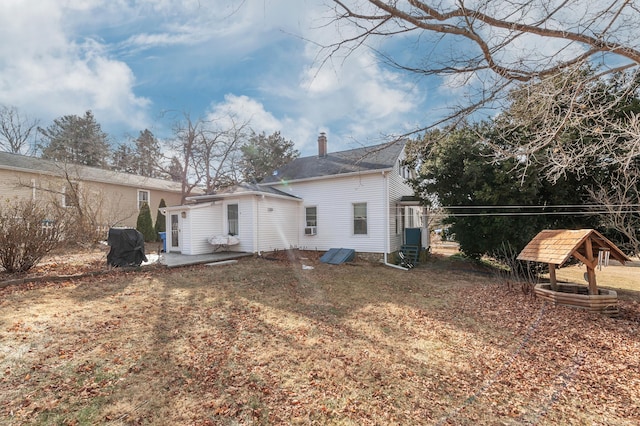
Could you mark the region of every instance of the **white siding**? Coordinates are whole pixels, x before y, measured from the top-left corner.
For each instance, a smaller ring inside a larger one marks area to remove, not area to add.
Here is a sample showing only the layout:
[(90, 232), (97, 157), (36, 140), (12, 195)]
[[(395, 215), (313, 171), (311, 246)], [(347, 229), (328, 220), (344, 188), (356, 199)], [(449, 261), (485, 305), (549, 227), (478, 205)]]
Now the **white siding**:
[[(397, 205), (402, 196), (413, 195), (413, 189), (406, 183), (404, 178), (400, 174), (399, 162), (405, 159), (404, 150), (396, 163), (393, 170), (389, 175), (389, 229), (390, 239), (389, 252), (393, 252), (399, 250), (402, 244), (403, 234), (401, 218), (397, 217), (398, 212)], [(398, 220), (398, 225), (396, 229), (396, 220)]]
[(299, 209), (300, 204), (299, 201), (279, 199), (271, 197), (266, 197), (262, 199), (258, 199), (256, 206), (257, 210), (257, 221), (256, 225), (257, 233), (257, 251), (269, 251), (295, 248), (299, 246)]
[(211, 253), (214, 247), (208, 243), (208, 238), (219, 233), (220, 227), (220, 221), (215, 219), (220, 215), (220, 205), (205, 205), (205, 206), (186, 210), (186, 218), (181, 218), (181, 231), (180, 235), (181, 241), (181, 250), (182, 254), (193, 255)]
[(220, 205), (214, 205), (207, 208), (195, 209), (188, 211), (189, 224), (190, 224), (188, 236), (185, 234), (184, 229), (187, 226), (183, 226), (183, 246), (182, 253), (191, 255), (204, 254), (213, 252), (214, 247), (207, 241), (212, 236), (221, 234), (221, 223), (219, 219), (221, 210)]
[(223, 210), (222, 214), (223, 220), (223, 230), (222, 234), (228, 234), (227, 209), (227, 205), (232, 204), (238, 204), (238, 232), (239, 244), (229, 247), (230, 251), (254, 252), (254, 240), (255, 242), (254, 227), (254, 204), (257, 198), (254, 194), (240, 197), (225, 199), (223, 206)]
[[(385, 201), (385, 178), (382, 172), (301, 182), (290, 182), (285, 186), (279, 185), (275, 187), (281, 190), (290, 193), (303, 199), (303, 203), (298, 209), (298, 228), (300, 244), (300, 248), (314, 250), (326, 250), (339, 247), (354, 249), (361, 252), (383, 253), (385, 246), (385, 211), (388, 207), (389, 203)], [(364, 235), (353, 235), (353, 203), (367, 203), (367, 227), (368, 233)], [(308, 206), (316, 206), (318, 223), (316, 236), (304, 236), (304, 208)]]

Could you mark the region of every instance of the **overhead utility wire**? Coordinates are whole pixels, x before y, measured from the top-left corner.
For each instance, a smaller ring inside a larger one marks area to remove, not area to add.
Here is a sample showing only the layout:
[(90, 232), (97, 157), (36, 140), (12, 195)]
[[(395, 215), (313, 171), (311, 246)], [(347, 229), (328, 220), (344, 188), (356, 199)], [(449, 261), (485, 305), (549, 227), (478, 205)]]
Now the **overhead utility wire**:
[(578, 205), (506, 205), (498, 206), (484, 205), (456, 206), (443, 206), (440, 208), (449, 209), (510, 209), (521, 208), (536, 209), (559, 208), (592, 208), (615, 207), (640, 207), (640, 204), (582, 204)]
[(612, 211), (601, 210), (603, 211), (573, 211), (551, 212), (506, 212), (484, 213), (436, 213), (430, 212), (429, 217), (469, 217), (492, 216), (533, 216), (556, 215), (589, 215), (608, 214), (631, 213), (640, 213), (640, 210), (629, 210), (610, 212)]

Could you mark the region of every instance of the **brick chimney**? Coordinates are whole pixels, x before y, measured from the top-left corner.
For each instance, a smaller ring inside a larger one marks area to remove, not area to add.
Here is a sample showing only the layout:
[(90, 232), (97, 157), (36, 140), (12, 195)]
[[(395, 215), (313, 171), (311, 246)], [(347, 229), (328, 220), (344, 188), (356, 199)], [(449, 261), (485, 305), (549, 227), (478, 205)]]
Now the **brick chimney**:
[(327, 155), (327, 138), (325, 132), (321, 132), (318, 138), (318, 157), (326, 157)]

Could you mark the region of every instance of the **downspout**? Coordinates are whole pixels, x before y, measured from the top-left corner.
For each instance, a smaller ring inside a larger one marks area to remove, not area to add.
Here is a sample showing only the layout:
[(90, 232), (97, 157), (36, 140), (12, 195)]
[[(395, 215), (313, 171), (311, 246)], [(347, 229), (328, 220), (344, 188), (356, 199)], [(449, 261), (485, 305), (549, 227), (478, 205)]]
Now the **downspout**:
[(385, 232), (384, 241), (384, 259), (383, 261), (384, 265), (403, 270), (408, 271), (409, 269), (401, 266), (389, 263), (387, 254), (389, 250), (389, 210), (389, 181), (388, 176), (386, 171), (383, 171), (382, 174), (384, 181), (384, 202), (385, 206), (384, 211), (384, 228)]

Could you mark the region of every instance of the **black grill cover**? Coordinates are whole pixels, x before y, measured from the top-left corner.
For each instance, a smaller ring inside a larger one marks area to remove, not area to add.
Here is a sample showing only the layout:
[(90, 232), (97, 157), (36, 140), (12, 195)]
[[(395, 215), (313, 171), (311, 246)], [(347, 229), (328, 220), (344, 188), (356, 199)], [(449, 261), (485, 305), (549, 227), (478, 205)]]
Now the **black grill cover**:
[(134, 266), (140, 266), (143, 261), (147, 261), (144, 248), (144, 238), (142, 234), (135, 229), (119, 229), (111, 228), (108, 234), (108, 244), (111, 248), (107, 256), (107, 261), (108, 265), (117, 267)]

